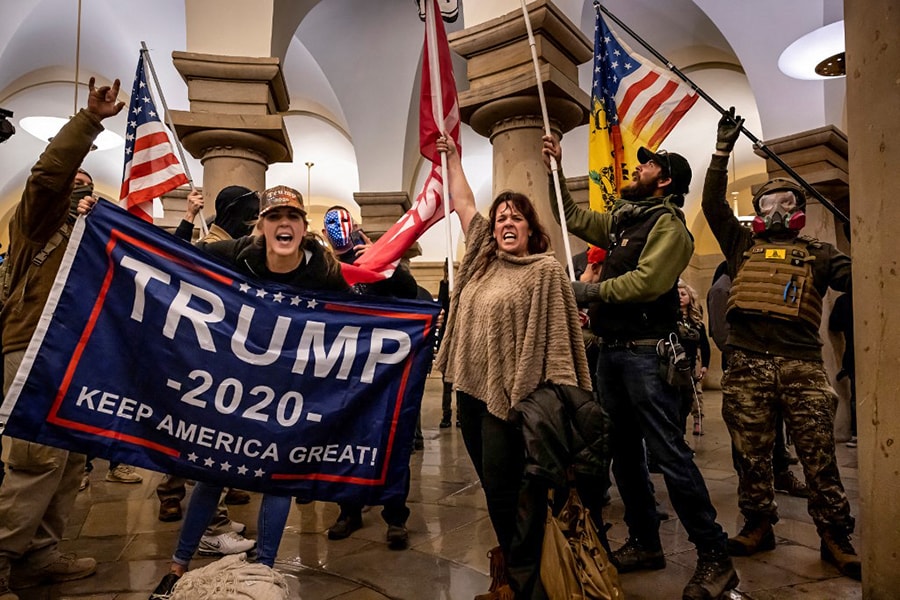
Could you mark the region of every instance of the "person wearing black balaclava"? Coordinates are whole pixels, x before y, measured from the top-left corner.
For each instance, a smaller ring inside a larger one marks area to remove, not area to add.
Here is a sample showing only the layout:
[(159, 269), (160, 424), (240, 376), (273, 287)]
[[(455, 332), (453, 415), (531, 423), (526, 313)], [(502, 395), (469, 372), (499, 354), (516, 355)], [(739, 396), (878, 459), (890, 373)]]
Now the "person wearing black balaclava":
[[(222, 241), (240, 238), (250, 234), (258, 217), (259, 207), (259, 198), (257, 193), (245, 187), (236, 185), (224, 188), (217, 195), (215, 205), (216, 212), (214, 220), (210, 227), (209, 232), (201, 241), (206, 242)], [(203, 207), (203, 200), (202, 193), (194, 189), (188, 196), (186, 214), (174, 233), (178, 238), (191, 241), (194, 226), (193, 222), (196, 216)]]

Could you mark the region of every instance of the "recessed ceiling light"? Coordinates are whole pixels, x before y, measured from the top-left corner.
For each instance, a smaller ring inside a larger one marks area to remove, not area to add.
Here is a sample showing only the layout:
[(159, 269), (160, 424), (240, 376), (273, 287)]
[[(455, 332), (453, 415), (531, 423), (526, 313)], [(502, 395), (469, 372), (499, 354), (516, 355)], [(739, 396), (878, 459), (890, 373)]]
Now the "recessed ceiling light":
[[(807, 80), (823, 79), (845, 75), (844, 60), (845, 43), (844, 36), (844, 21), (841, 20), (815, 30), (805, 35), (786, 48), (779, 58), (778, 67), (785, 74), (793, 78)], [(823, 74), (818, 71), (819, 65), (825, 63), (829, 74)], [(832, 65), (826, 65), (830, 60)]]
[[(19, 124), (23, 129), (35, 137), (44, 141), (48, 141), (54, 137), (58, 132), (68, 121), (68, 119), (58, 117), (40, 116), (33, 116), (20, 119)], [(120, 136), (108, 130), (103, 130), (95, 140), (92, 149), (101, 150), (105, 150), (124, 145), (124, 139)]]

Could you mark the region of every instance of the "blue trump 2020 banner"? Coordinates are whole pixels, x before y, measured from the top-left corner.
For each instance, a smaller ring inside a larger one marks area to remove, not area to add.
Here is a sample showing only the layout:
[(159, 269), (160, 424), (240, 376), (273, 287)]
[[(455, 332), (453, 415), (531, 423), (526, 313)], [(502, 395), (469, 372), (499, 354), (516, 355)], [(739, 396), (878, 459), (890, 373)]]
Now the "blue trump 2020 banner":
[(439, 307), (432, 303), (314, 292), (248, 279), (173, 236), (101, 200), (90, 215), (78, 221), (41, 321), (0, 412), (7, 435), (226, 486), (329, 500), (352, 500), (375, 505), (403, 495), (413, 436), (433, 347), (433, 327)]

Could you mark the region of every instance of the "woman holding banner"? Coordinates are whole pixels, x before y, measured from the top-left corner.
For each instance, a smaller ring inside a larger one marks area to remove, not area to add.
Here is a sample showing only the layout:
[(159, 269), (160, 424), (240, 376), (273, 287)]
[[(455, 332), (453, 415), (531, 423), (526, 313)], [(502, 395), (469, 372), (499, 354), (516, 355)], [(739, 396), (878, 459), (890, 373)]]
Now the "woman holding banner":
[(489, 514), (500, 546), (491, 551), (492, 592), (476, 598), (493, 599), (530, 598), (542, 590), (537, 575), (547, 497), (533, 499), (534, 514), (523, 514), (519, 501), (524, 479), (525, 449), (521, 432), (507, 420), (510, 409), (546, 382), (592, 389), (575, 299), (564, 269), (549, 250), (549, 239), (529, 198), (517, 192), (503, 192), (492, 202), (487, 219), (478, 212), (454, 142), (447, 136), (438, 139), (437, 150), (447, 153), (449, 190), (466, 239), (466, 250), (452, 297), (445, 336), (437, 358), (437, 367), (457, 390), (458, 414), (464, 442), (484, 488)]
[[(308, 235), (308, 223), (301, 193), (287, 186), (276, 186), (261, 193), (258, 229), (261, 235), (198, 245), (204, 250), (233, 264), (238, 271), (257, 278), (306, 289), (333, 291), (348, 291), (349, 287), (341, 275), (340, 268), (334, 256), (313, 237)], [(220, 485), (198, 482), (193, 491), (170, 570), (150, 596), (150, 600), (161, 600), (169, 598), (175, 585), (188, 569), (190, 561), (199, 546), (202, 535), (214, 514), (223, 488)], [(258, 518), (258, 562), (272, 568), (292, 502), (291, 496), (264, 494)]]

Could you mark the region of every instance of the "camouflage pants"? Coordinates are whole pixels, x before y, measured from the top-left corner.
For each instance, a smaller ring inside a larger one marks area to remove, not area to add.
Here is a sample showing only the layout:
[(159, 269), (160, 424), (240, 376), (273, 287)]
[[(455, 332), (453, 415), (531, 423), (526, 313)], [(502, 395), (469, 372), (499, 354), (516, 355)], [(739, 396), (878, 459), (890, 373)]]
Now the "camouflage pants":
[(737, 452), (740, 470), (739, 506), (745, 518), (766, 517), (777, 521), (777, 506), (774, 500), (772, 457), (775, 435), (776, 411), (781, 410), (787, 431), (793, 440), (810, 492), (807, 508), (821, 534), (826, 529), (848, 534), (853, 531), (854, 522), (836, 463), (833, 426), (837, 397), (830, 385), (821, 362), (754, 355), (734, 350), (729, 359), (729, 368), (722, 381), (723, 395), (722, 413)]

